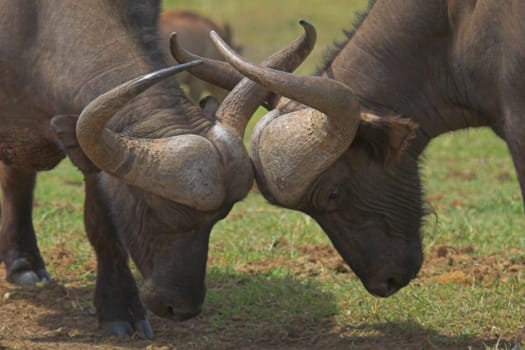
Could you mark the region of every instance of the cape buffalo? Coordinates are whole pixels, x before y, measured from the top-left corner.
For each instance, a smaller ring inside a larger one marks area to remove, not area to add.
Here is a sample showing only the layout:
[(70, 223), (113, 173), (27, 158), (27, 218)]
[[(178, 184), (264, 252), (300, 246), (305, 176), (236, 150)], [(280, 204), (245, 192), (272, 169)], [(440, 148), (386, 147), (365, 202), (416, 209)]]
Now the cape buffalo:
[(257, 184), (271, 203), (302, 211), (312, 216), (326, 232), (339, 252), (361, 280), (368, 291), (378, 296), (387, 297), (406, 285), (417, 274), (422, 262), (420, 226), (424, 214), (419, 166), (419, 157), (431, 139), (445, 132), (472, 127), (487, 126), (506, 141), (514, 161), (523, 196), (525, 192), (525, 128), (523, 124), (525, 80), (525, 66), (523, 41), (525, 8), (520, 0), (499, 1), (487, 0), (379, 0), (370, 2), (369, 10), (343, 43), (337, 46), (318, 76), (299, 77), (250, 64), (218, 42), (228, 61), (246, 76), (285, 98), (259, 122), (251, 140), (252, 157), (255, 164)]
[[(232, 47), (238, 52), (240, 47), (232, 45), (232, 32), (229, 25), (225, 25), (221, 28), (209, 18), (187, 10), (163, 11), (159, 18), (160, 46), (168, 60), (173, 60), (169, 50), (169, 38), (172, 33), (176, 32), (179, 38), (180, 44), (188, 50), (198, 55), (217, 60), (222, 59), (222, 56), (215, 47), (209, 37), (210, 31), (215, 31)], [(223, 100), (228, 91), (220, 88), (216, 85), (207, 83), (184, 71), (176, 77), (181, 84), (186, 84), (189, 89), (188, 94), (194, 101), (198, 101), (203, 92), (207, 91), (212, 95), (220, 100)]]
[[(205, 296), (204, 284), (209, 235), (214, 224), (228, 213), (234, 203), (244, 197), (252, 186), (253, 176), (252, 165), (243, 145), (242, 137), (249, 117), (268, 94), (265, 90), (246, 79), (240, 82), (220, 105), (209, 98), (200, 109), (191, 104), (171, 75), (197, 63), (162, 69), (165, 64), (157, 44), (159, 1), (119, 0), (70, 1), (66, 0), (0, 0), (0, 178), (3, 196), (0, 236), (0, 259), (4, 262), (8, 281), (22, 286), (49, 280), (37, 243), (32, 223), (32, 200), (36, 171), (53, 168), (66, 154), (84, 174), (86, 191), (84, 220), (86, 231), (97, 257), (97, 280), (94, 300), (102, 331), (115, 336), (137, 332), (150, 338), (153, 334), (128, 265), (128, 252), (144, 277), (142, 300), (152, 312), (175, 320), (184, 320), (199, 313)], [(265, 61), (263, 65), (286, 70), (293, 70), (311, 51), (316, 33), (309, 23), (302, 23), (307, 33)]]

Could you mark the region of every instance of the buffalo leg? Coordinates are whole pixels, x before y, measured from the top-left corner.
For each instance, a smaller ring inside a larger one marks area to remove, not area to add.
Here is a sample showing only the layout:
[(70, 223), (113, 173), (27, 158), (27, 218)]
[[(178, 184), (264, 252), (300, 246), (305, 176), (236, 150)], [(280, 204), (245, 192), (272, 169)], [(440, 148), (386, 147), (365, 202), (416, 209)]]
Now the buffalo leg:
[(97, 256), (97, 276), (95, 294), (95, 303), (98, 319), (103, 332), (109, 335), (130, 335), (135, 332), (150, 339), (153, 335), (152, 329), (145, 317), (145, 310), (140, 301), (137, 286), (128, 265), (128, 256), (127, 251), (115, 231), (106, 206), (97, 189), (97, 174), (85, 174), (86, 189), (85, 208), (84, 216), (86, 232)]
[(522, 199), (525, 206), (525, 139), (518, 137), (507, 137), (507, 143), (512, 156), (513, 160), (517, 173), (519, 183), (521, 188)]
[[(507, 99), (504, 104), (505, 108), (505, 121), (502, 128), (494, 128), (497, 134), (505, 139), (513, 160), (521, 190), (522, 199), (525, 206), (525, 129), (521, 120), (522, 112), (525, 107), (521, 101), (523, 101), (521, 93), (516, 94), (516, 92), (522, 92), (525, 86), (520, 86), (505, 91), (504, 95)], [(519, 101), (517, 105), (515, 101)]]
[(34, 171), (17, 169), (8, 166), (0, 161), (0, 185), (2, 189), (2, 211), (0, 221), (0, 259), (5, 263), (7, 280), (12, 283), (19, 285), (33, 285), (38, 282), (46, 282), (50, 280), (38, 247), (32, 220), (33, 191), (35, 186), (36, 173)]

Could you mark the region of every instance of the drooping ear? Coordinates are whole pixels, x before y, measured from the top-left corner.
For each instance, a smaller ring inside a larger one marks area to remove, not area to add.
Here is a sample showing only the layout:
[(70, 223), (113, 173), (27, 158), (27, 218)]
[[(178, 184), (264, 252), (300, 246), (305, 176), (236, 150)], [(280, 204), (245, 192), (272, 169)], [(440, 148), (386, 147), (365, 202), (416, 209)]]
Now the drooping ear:
[(359, 127), (355, 138), (351, 147), (363, 147), (372, 160), (384, 163), (386, 166), (398, 160), (409, 145), (411, 140), (415, 137), (415, 132), (417, 128), (417, 124), (410, 119), (399, 116), (391, 116), (381, 117), (367, 113), (362, 113)]
[(100, 169), (93, 164), (83, 152), (78, 142), (76, 135), (76, 125), (78, 117), (73, 115), (57, 115), (50, 120), (51, 127), (62, 149), (68, 156), (72, 162), (84, 175), (101, 171)]

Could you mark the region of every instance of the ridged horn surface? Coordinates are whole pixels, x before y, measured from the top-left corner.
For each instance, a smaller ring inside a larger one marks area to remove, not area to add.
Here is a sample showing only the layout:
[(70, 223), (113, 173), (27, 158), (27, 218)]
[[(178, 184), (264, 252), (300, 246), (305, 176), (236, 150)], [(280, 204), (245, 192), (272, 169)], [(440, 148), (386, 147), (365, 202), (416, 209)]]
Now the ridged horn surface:
[(360, 114), (359, 102), (348, 87), (339, 81), (322, 77), (312, 76), (299, 77), (292, 74), (252, 64), (231, 50), (222, 43), (217, 46), (228, 62), (244, 75), (260, 84), (273, 92), (311, 107), (280, 116), (278, 112), (271, 112), (263, 123), (264, 127), (258, 127), (252, 138), (252, 153), (258, 178), (272, 199), (283, 205), (293, 207), (298, 203), (308, 186), (337, 159), (344, 153), (353, 140), (359, 124)]
[[(252, 81), (248, 79), (243, 79), (225, 99), (217, 112), (217, 117), (221, 124), (225, 125), (236, 131), (239, 136), (242, 137), (250, 117), (257, 108), (269, 95), (268, 91)], [(315, 45), (316, 37), (315, 27), (306, 20), (301, 20), (300, 23), (304, 30), (304, 34), (300, 37), (292, 42), (263, 61), (262, 66), (285, 71), (293, 71), (304, 61)], [(222, 52), (226, 51), (233, 52), (233, 49), (224, 41), (220, 38), (218, 34), (212, 31), (210, 35), (217, 48)], [(252, 101), (248, 103), (239, 103), (236, 95), (244, 95), (251, 96)]]
[(201, 136), (188, 134), (158, 139), (140, 139), (118, 134), (106, 129), (105, 125), (121, 108), (133, 98), (153, 85), (170, 76), (201, 63), (196, 61), (159, 70), (124, 83), (99, 96), (84, 108), (77, 123), (76, 130), (78, 140), (81, 147), (91, 161), (104, 171), (119, 178), (124, 182), (160, 196), (201, 210), (211, 210), (216, 208), (223, 202), (225, 195), (223, 167), (219, 156), (213, 144)]

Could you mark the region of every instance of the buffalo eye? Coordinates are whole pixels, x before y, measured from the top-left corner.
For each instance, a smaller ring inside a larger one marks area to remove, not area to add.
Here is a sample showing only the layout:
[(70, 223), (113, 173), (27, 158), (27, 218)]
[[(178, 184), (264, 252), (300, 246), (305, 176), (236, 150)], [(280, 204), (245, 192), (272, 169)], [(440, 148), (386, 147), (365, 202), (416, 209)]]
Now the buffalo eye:
[(324, 186), (320, 188), (313, 192), (313, 197), (311, 198), (314, 209), (319, 212), (330, 212), (338, 209), (341, 203), (342, 199), (342, 193), (338, 187), (333, 185), (331, 186)]
[(339, 206), (341, 202), (341, 193), (339, 189), (335, 188), (334, 188), (327, 192), (329, 193), (328, 194), (325, 198), (324, 209), (327, 211), (331, 211), (336, 210)]
[(334, 201), (338, 200), (340, 195), (339, 196), (339, 191), (337, 190), (333, 190), (329, 193), (328, 198), (330, 201)]

